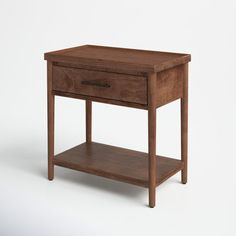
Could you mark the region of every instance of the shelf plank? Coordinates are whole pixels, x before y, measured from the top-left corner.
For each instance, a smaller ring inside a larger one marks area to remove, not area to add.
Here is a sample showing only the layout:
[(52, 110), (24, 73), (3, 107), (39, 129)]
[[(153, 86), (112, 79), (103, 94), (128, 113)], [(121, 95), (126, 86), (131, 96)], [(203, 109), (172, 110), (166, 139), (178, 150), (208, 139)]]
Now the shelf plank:
[[(131, 150), (98, 143), (92, 142), (90, 143), (84, 143), (77, 146), (55, 156), (54, 160), (54, 164), (60, 166), (96, 175), (120, 181), (144, 187), (148, 187), (148, 154), (146, 153)], [(174, 159), (160, 156), (157, 156), (157, 186), (173, 175), (175, 174), (183, 168), (183, 163), (179, 160)]]

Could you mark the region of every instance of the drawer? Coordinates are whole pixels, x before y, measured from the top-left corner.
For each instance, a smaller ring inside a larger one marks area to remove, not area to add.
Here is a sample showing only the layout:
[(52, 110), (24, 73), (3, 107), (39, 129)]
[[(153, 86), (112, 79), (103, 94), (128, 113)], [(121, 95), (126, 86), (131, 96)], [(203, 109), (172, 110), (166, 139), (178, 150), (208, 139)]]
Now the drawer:
[(143, 104), (147, 104), (147, 81), (146, 77), (123, 74), (120, 74), (108, 72), (94, 71), (82, 69), (69, 68), (65, 67), (57, 66), (53, 66), (53, 90), (77, 94), (110, 99), (129, 102)]

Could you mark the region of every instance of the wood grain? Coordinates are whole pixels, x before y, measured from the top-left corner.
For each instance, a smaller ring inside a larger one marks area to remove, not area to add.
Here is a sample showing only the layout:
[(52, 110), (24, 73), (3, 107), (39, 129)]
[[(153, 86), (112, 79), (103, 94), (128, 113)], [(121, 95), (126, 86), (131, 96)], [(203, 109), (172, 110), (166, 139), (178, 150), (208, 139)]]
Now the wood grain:
[(183, 184), (186, 184), (187, 182), (187, 174), (188, 154), (188, 64), (185, 64), (184, 67), (184, 73), (183, 77), (184, 81), (183, 86), (183, 96), (181, 99), (181, 160), (183, 161), (184, 165), (184, 167), (181, 174), (181, 180)]
[[(45, 53), (45, 58), (47, 61), (48, 134), (48, 177), (51, 181), (54, 176), (54, 165), (65, 167), (145, 187), (147, 187), (149, 192), (149, 206), (154, 207), (156, 203), (156, 187), (170, 177), (181, 170), (181, 179), (182, 183), (187, 183), (188, 146), (188, 62), (192, 59), (189, 54), (163, 52), (99, 46), (89, 45), (83, 46)], [(92, 142), (92, 101), (143, 109), (148, 111), (148, 153), (144, 153), (97, 143)], [(85, 100), (86, 118), (86, 142), (62, 153), (54, 156), (54, 99), (55, 95)], [(181, 100), (181, 160), (174, 159), (158, 156), (156, 156), (156, 108), (167, 104), (180, 98)]]
[(49, 180), (53, 180), (54, 176), (54, 166), (53, 162), (54, 154), (54, 103), (55, 103), (54, 99), (54, 95), (52, 92), (52, 64), (49, 60), (47, 63), (47, 95), (48, 121), (48, 178)]
[(54, 90), (53, 93), (55, 95), (66, 97), (74, 98), (76, 99), (89, 100), (102, 103), (110, 104), (115, 105), (124, 106), (132, 108), (136, 108), (140, 109), (147, 110), (147, 105), (143, 105), (138, 103), (127, 102), (111, 99), (103, 98), (99, 97), (89, 96), (77, 94), (65, 92), (58, 91)]
[(185, 66), (181, 65), (176, 67), (168, 69), (158, 73), (158, 75), (156, 83), (156, 95), (157, 93), (156, 100), (156, 107), (160, 107), (178, 99), (182, 97), (183, 95), (184, 67)]
[[(149, 187), (149, 176), (148, 172), (149, 168), (149, 159), (147, 153), (140, 152), (113, 146), (93, 142), (89, 143), (84, 143), (55, 156), (54, 163), (56, 165), (73, 169), (92, 174), (124, 182), (133, 184), (144, 187)], [(158, 163), (155, 167), (157, 170), (157, 177), (155, 182), (157, 187), (167, 179), (182, 169), (183, 166), (181, 161), (175, 159), (157, 156), (156, 158)]]
[(53, 90), (57, 91), (68, 92), (72, 93), (97, 97), (117, 100), (142, 104), (147, 104), (147, 81), (145, 77), (122, 74), (109, 73), (79, 69), (69, 68), (54, 66), (53, 69)]
[(186, 54), (163, 52), (142, 50), (122, 48), (106, 47), (102, 46), (88, 45), (83, 45), (83, 46), (45, 53), (45, 59), (51, 61), (55, 62), (70, 63), (76, 64), (80, 66), (90, 66), (89, 70), (90, 69), (97, 69), (99, 68), (105, 71), (112, 71), (133, 72), (131, 73), (140, 72), (144, 72), (148, 73), (153, 72), (158, 72), (182, 64), (188, 63), (191, 59), (190, 54)]
[(156, 87), (157, 77), (156, 73), (154, 73), (149, 75), (148, 80), (148, 143), (149, 163), (149, 204), (150, 208), (155, 206), (156, 186), (156, 104), (155, 106), (156, 98)]

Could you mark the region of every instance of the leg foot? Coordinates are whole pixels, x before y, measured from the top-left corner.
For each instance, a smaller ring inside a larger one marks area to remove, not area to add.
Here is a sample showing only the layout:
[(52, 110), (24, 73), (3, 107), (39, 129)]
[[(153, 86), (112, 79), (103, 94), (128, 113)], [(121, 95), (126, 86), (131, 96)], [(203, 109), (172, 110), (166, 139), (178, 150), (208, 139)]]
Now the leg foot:
[(149, 188), (149, 206), (150, 208), (154, 208), (155, 206), (155, 201), (156, 203), (155, 198), (156, 198), (155, 193), (156, 189), (154, 188), (155, 189)]
[(50, 166), (52, 167), (48, 167), (48, 180), (52, 181), (54, 178), (54, 166)]
[(187, 174), (185, 170), (182, 170), (181, 173), (181, 180), (182, 184), (186, 184), (187, 182)]

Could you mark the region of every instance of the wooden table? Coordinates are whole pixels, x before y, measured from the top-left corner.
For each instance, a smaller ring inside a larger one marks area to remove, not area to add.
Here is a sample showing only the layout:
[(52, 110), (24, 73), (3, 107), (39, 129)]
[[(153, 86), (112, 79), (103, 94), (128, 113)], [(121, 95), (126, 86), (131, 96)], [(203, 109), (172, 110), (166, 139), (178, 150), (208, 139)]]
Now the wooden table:
[[(45, 57), (47, 64), (48, 106), (48, 179), (53, 181), (54, 175), (54, 165), (56, 165), (136, 185), (149, 188), (149, 206), (154, 208), (156, 187), (175, 174), (180, 170), (182, 174), (182, 183), (187, 183), (187, 155), (188, 103), (188, 63), (191, 59), (189, 54), (184, 54), (128, 49), (87, 45), (71, 48), (53, 52), (45, 53)], [(140, 152), (98, 143), (92, 141), (92, 101), (124, 106), (148, 110), (148, 153)], [(85, 142), (58, 155), (54, 155), (54, 100), (55, 96), (61, 96), (81, 99), (85, 100), (86, 116), (86, 142)], [(161, 156), (156, 156), (156, 109), (177, 99), (181, 99), (181, 160), (174, 159)]]

